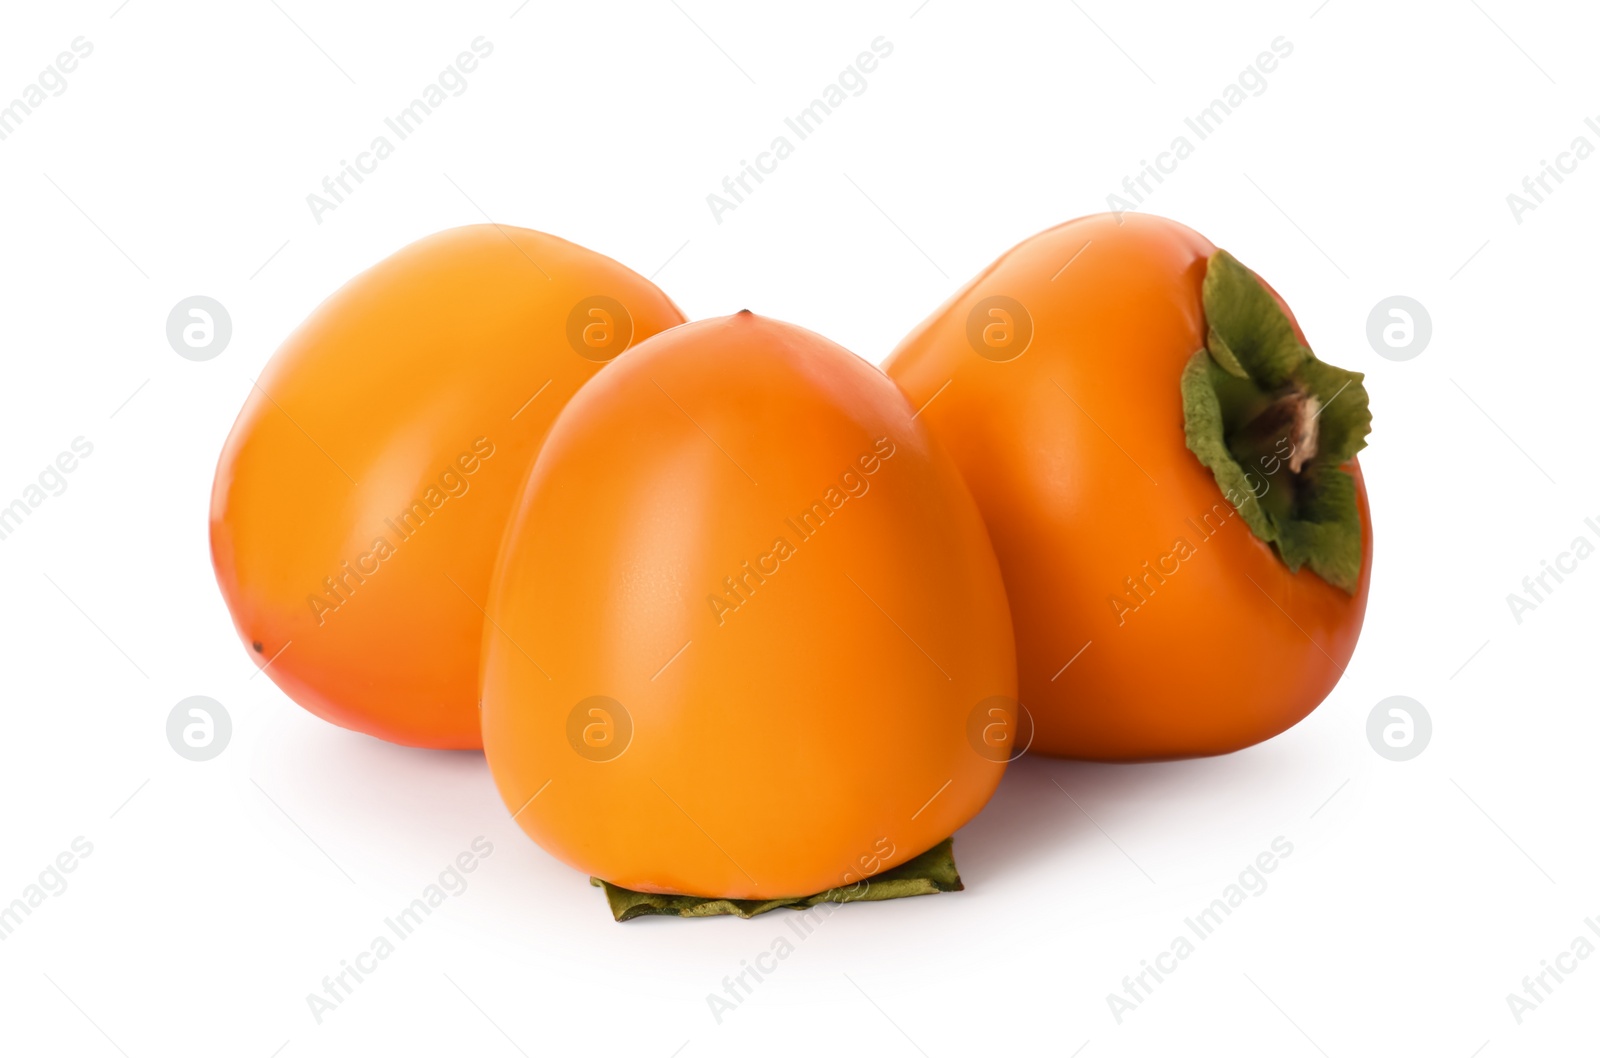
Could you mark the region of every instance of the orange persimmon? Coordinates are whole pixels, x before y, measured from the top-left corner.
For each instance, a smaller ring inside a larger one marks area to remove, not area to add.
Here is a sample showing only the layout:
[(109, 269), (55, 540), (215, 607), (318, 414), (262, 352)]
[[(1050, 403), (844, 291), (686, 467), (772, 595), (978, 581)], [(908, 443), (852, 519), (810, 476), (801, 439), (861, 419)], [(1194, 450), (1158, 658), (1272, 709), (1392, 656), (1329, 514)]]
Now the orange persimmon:
[(677, 307), (651, 283), (608, 258), (549, 235), (506, 226), (476, 225), (443, 231), (407, 246), (346, 284), (319, 307), (278, 350), (253, 388), (221, 454), (211, 498), (210, 539), (217, 579), (236, 626), (257, 664), (297, 703), (336, 724), (399, 743), (437, 749), (481, 746), (476, 686), (484, 602), (506, 516), (550, 422), (578, 387), (630, 344), (683, 321)]
[(1017, 637), (1020, 695), (1035, 724), (1035, 752), (1112, 761), (1224, 753), (1267, 739), (1299, 721), (1330, 693), (1354, 650), (1367, 602), (1372, 546), (1367, 499), (1356, 460), (1371, 422), (1361, 376), (1318, 361), (1281, 299), (1256, 276), (1192, 230), (1162, 218), (1131, 214), (1090, 216), (1050, 229), (1010, 250), (912, 332), (884, 365), (961, 466), (986, 519), (1005, 577)]
[(1003, 585), (987, 533), (958, 470), (884, 374), (838, 346), (799, 328), (744, 312), (673, 328), (643, 343), (579, 391), (553, 425), (511, 518), (487, 609), (482, 686), (485, 751), (502, 797), (521, 827), (552, 855), (593, 876), (635, 891), (749, 899), (799, 897), (843, 886), (900, 864), (943, 841), (986, 803), (1005, 769), (1005, 743), (982, 733), (1015, 722), (1014, 648)]

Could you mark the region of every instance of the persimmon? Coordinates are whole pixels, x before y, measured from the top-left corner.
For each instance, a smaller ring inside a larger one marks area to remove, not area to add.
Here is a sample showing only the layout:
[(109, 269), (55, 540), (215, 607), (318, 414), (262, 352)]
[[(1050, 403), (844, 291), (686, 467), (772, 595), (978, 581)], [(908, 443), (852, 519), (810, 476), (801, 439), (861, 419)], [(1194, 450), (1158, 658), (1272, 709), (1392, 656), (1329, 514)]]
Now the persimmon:
[(1002, 579), (981, 517), (955, 464), (914, 417), (914, 408), (879, 370), (816, 334), (746, 312), (678, 327), (647, 340), (585, 386), (554, 423), (511, 517), (487, 608), (482, 683), (485, 752), (501, 795), (523, 829), (552, 855), (595, 877), (637, 892), (751, 900), (804, 897), (893, 868), (944, 840), (982, 808), (1001, 777), (1007, 759), (968, 734), (976, 714), (1004, 729), (1016, 721), (1014, 647)]
[(411, 244), (344, 285), (290, 336), (258, 379), (222, 451), (211, 498), (210, 537), (216, 576), (239, 633), (258, 665), (297, 703), (336, 724), (399, 743), (437, 749), (481, 746), (476, 687), (484, 602), (506, 516), (550, 422), (579, 386), (634, 342), (683, 321), (680, 311), (654, 285), (611, 259), (549, 235), (506, 226), (476, 225), (440, 232)]
[(961, 466), (990, 529), (1006, 582), (1016, 631), (1021, 699), (1035, 724), (1035, 752), (1105, 761), (1221, 754), (1273, 737), (1309, 714), (1335, 686), (1355, 648), (1367, 601), (1372, 555), (1370, 513), (1356, 455), (1371, 421), (1361, 375), (1320, 362), (1282, 300), (1254, 274), (1195, 232), (1170, 220), (1130, 214), (1089, 216), (1055, 227), (1012, 248), (913, 331), (884, 364)]

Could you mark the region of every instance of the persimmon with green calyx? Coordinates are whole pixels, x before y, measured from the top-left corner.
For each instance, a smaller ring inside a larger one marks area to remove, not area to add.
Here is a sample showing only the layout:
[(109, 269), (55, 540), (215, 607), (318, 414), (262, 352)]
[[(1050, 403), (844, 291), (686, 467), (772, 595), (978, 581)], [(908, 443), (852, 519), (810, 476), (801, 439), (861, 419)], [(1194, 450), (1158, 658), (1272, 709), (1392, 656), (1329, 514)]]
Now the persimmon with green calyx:
[(1271, 738), (1306, 717), (1334, 688), (1354, 651), (1364, 616), (1372, 563), (1371, 519), (1356, 453), (1364, 447), (1371, 420), (1361, 375), (1319, 360), (1281, 298), (1253, 272), (1182, 224), (1138, 213), (1071, 220), (1011, 249), (910, 333), (884, 365), (962, 468), (989, 526), (1006, 582), (1017, 639), (1020, 697), (1034, 723), (1034, 753), (1100, 760), (1160, 759), (1224, 753)]
[(485, 599), (505, 520), (550, 422), (583, 383), (637, 341), (684, 320), (678, 309), (656, 286), (617, 262), (560, 238), (525, 229), (485, 224), (442, 231), (405, 247), (339, 288), (284, 342), (255, 383), (220, 456), (211, 499), (210, 541), (216, 576), (240, 636), (256, 664), (299, 705), (335, 724), (398, 743), (429, 748), (481, 747), (477, 677)]
[(798, 902), (911, 895), (954, 888), (954, 868), (885, 876), (946, 840), (985, 805), (1002, 776), (1008, 755), (973, 730), (1015, 724), (1015, 655), (1003, 585), (986, 530), (959, 471), (893, 384), (875, 367), (812, 332), (746, 312), (676, 327), (643, 342), (586, 385), (556, 419), (514, 509), (493, 580), (485, 630), (482, 689), (485, 754), (503, 800), (521, 828), (553, 856), (605, 883), (615, 913), (746, 913)]

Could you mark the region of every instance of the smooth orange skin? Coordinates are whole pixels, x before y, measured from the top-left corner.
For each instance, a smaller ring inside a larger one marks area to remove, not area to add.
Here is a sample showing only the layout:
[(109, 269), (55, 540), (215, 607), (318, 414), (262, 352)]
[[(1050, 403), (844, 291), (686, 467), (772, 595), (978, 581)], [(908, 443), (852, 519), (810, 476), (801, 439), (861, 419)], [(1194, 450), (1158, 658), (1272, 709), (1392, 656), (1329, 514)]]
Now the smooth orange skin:
[[(604, 365), (577, 353), (568, 340), (568, 316), (579, 301), (598, 294), (613, 297), (632, 315), (634, 342), (684, 320), (677, 307), (651, 283), (608, 258), (540, 232), (477, 224), (441, 232), (407, 246), (346, 284), (318, 308), (279, 349), (251, 393), (221, 453), (211, 500), (211, 547), (216, 576), (236, 626), (257, 664), (297, 703), (335, 724), (397, 743), (430, 748), (481, 747), (477, 697), (478, 652), (489, 579), (508, 512), (551, 420), (577, 389)], [(413, 515), (407, 540), (390, 524), (420, 498), (427, 516)], [(346, 601), (328, 591), (324, 577), (342, 578)], [(374, 541), (382, 536), (394, 549), (388, 558), (375, 557)], [(428, 505), (430, 486), (445, 500), (435, 509)], [(319, 610), (308, 601), (317, 594), (331, 609)]]
[[(508, 529), (485, 626), (483, 705), (485, 752), (502, 797), (526, 832), (552, 855), (593, 876), (634, 890), (738, 898), (806, 896), (893, 867), (951, 835), (985, 804), (1005, 769), (968, 743), (968, 717), (990, 695), (1008, 698), (1006, 723), (1015, 720), (1015, 651), (1002, 581), (982, 520), (954, 463), (916, 420), (906, 399), (880, 371), (832, 343), (797, 327), (745, 313), (681, 326), (645, 342), (583, 389), (553, 426)], [(581, 755), (568, 740), (567, 720), (577, 704), (596, 694), (617, 700), (632, 719), (633, 737), (619, 757), (601, 762)], [(843, 501), (807, 540), (784, 523), (840, 485), (848, 469), (867, 490)], [(747, 561), (771, 571), (736, 609), (718, 614), (709, 600)], [(857, 462), (882, 436), (895, 450), (868, 475)], [(794, 553), (764, 563), (781, 535)]]
[[(1318, 705), (1336, 684), (1355, 647), (1367, 603), (1372, 551), (1370, 512), (1359, 468), (1353, 460), (1363, 533), (1363, 562), (1358, 590), (1351, 596), (1304, 568), (1296, 574), (1230, 510), (1213, 475), (1186, 447), (1179, 379), (1188, 358), (1206, 343), (1200, 290), (1212, 244), (1181, 224), (1143, 214), (1087, 216), (1046, 231), (1009, 251), (911, 333), (884, 366), (916, 406), (932, 400), (920, 415), (960, 464), (987, 521), (1005, 577), (1016, 629), (1021, 699), (1036, 723), (1035, 753), (1098, 760), (1142, 760), (1221, 754), (1260, 742), (1291, 727)], [(1002, 363), (979, 355), (967, 339), (967, 316), (977, 302), (994, 294), (1015, 298), (1034, 319), (1033, 341), (1018, 358)], [(1179, 537), (1194, 549), (1135, 611), (1118, 616), (1109, 600), (1126, 593), (1125, 576), (1139, 580), (1172, 552)], [(1223, 527), (1208, 539), (1197, 528), (1218, 503), (1212, 522)]]

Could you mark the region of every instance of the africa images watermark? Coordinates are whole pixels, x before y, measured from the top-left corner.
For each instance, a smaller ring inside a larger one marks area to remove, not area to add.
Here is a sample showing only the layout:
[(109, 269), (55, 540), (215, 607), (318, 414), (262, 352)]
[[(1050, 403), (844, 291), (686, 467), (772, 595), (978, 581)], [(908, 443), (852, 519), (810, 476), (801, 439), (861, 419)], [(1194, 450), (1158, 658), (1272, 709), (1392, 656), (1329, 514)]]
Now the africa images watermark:
[[(1200, 544), (1205, 543), (1222, 531), (1244, 504), (1253, 500), (1258, 501), (1272, 489), (1271, 478), (1283, 468), (1299, 469), (1296, 458), (1301, 446), (1286, 436), (1280, 438), (1272, 453), (1259, 457), (1260, 475), (1251, 468), (1245, 468), (1246, 495), (1229, 486), (1225, 495), (1226, 503), (1217, 503), (1201, 515), (1198, 523), (1192, 516), (1186, 520), (1187, 525), (1193, 529)], [(1108, 601), (1119, 628), (1125, 625), (1129, 614), (1136, 612), (1151, 601), (1159, 588), (1182, 569), (1182, 565), (1198, 553), (1198, 547), (1190, 542), (1187, 536), (1181, 535), (1175, 538), (1169, 550), (1150, 561), (1145, 561), (1136, 575), (1123, 577), (1124, 592), (1120, 595), (1109, 595)]]
[[(863, 95), (869, 86), (867, 76), (876, 70), (881, 60), (888, 58), (894, 52), (894, 43), (879, 35), (870, 44), (870, 50), (860, 52), (852, 63), (841, 72), (835, 81), (825, 86), (811, 103), (797, 114), (784, 119), (785, 127), (802, 142), (818, 129), (826, 119), (850, 97)], [(754, 163), (741, 158), (737, 175), (723, 178), (721, 193), (713, 192), (707, 195), (707, 203), (716, 222), (721, 225), (725, 213), (735, 210), (755, 189), (751, 181), (758, 185), (795, 151), (795, 145), (786, 134), (780, 134), (772, 139), (767, 149), (757, 154)]]
[(1261, 896), (1269, 888), (1266, 875), (1274, 872), (1294, 851), (1293, 844), (1280, 834), (1238, 874), (1237, 879), (1225, 887), (1220, 896), (1196, 914), (1183, 920), (1187, 931), (1174, 937), (1167, 950), (1159, 952), (1151, 959), (1141, 959), (1141, 968), (1137, 973), (1123, 976), (1123, 994), (1107, 993), (1106, 1000), (1109, 1010), (1118, 1025), (1122, 1024), (1126, 1015), (1138, 1009), (1155, 992), (1155, 987), (1164, 981), (1198, 950), (1197, 945), (1211, 938), (1224, 921), (1251, 898)]
[[(1556, 954), (1553, 959), (1542, 959), (1540, 972), (1522, 977), (1523, 994), (1511, 993), (1506, 994), (1506, 1003), (1517, 1025), (1521, 1025), (1526, 1015), (1537, 1009), (1554, 994), (1556, 986), (1564, 982), (1566, 977), (1576, 972), (1582, 963), (1596, 952), (1596, 941), (1580, 932), (1570, 943), (1566, 949)], [(1596, 938), (1600, 938), (1600, 918), (1590, 917), (1584, 920), (1584, 925)]]
[(309, 1011), (317, 1024), (321, 1025), (326, 1015), (338, 1009), (354, 992), (356, 987), (379, 969), (380, 965), (395, 953), (398, 944), (412, 937), (423, 922), (449, 899), (458, 896), (468, 888), (467, 874), (474, 872), (494, 851), (493, 844), (481, 835), (471, 840), (470, 847), (457, 855), (420, 894), (398, 913), (384, 919), (385, 932), (373, 938), (367, 949), (346, 960), (341, 960), (341, 971), (323, 977), (321, 994), (310, 992), (305, 997)]
[(84, 836), (78, 836), (39, 873), (36, 880), (23, 887), (22, 894), (0, 909), (0, 942), (9, 939), (26, 919), (50, 897), (60, 896), (67, 890), (68, 884), (65, 875), (74, 872), (83, 860), (92, 855), (95, 847)]
[(35, 482), (30, 483), (23, 488), (19, 497), (0, 507), (0, 540), (8, 539), (15, 534), (26, 519), (49, 498), (61, 496), (68, 488), (67, 476), (77, 470), (81, 460), (90, 457), (95, 447), (82, 435), (71, 440), (70, 451), (62, 451), (40, 471)]
[(336, 612), (353, 597), (362, 585), (382, 569), (382, 564), (397, 554), (400, 546), (418, 533), (449, 500), (466, 495), (472, 485), (470, 479), (495, 452), (495, 445), (486, 437), (479, 437), (472, 442), (471, 449), (462, 453), (437, 476), (437, 483), (431, 485), (394, 518), (385, 519), (385, 526), (395, 535), (392, 543), (385, 533), (374, 537), (368, 550), (349, 560), (342, 561), (339, 570), (323, 579), (324, 593), (308, 593), (307, 603), (318, 626), (325, 624), (327, 613)]
[(94, 44), (81, 35), (70, 41), (69, 50), (64, 50), (57, 55), (52, 63), (43, 70), (34, 81), (24, 86), (10, 102), (0, 106), (0, 141), (4, 141), (16, 132), (26, 119), (42, 106), (48, 98), (62, 96), (69, 88), (68, 75), (76, 71), (80, 62), (93, 54)]
[[(462, 96), (469, 88), (468, 75), (476, 71), (480, 62), (494, 54), (494, 44), (481, 34), (470, 43), (470, 50), (461, 51), (435, 80), (422, 89), (420, 95), (394, 115), (384, 117), (385, 127), (403, 142), (422, 125), (427, 118), (450, 98)], [(324, 214), (336, 210), (354, 191), (351, 180), (358, 186), (395, 152), (395, 143), (384, 133), (372, 139), (367, 149), (358, 153), (353, 163), (341, 158), (337, 174), (323, 178), (322, 193), (307, 194), (306, 200), (314, 221), (320, 225)]]
[(1197, 137), (1192, 141), (1187, 134), (1181, 133), (1172, 140), (1167, 150), (1158, 153), (1153, 161), (1141, 159), (1136, 173), (1125, 178), (1119, 191), (1107, 195), (1108, 210), (1119, 215), (1143, 204), (1159, 185), (1196, 151), (1196, 141), (1204, 141), (1219, 129), (1224, 122), (1250, 98), (1262, 96), (1269, 86), (1268, 76), (1277, 70), (1280, 62), (1294, 53), (1294, 43), (1280, 35), (1270, 42), (1270, 50), (1264, 50), (1207, 106), (1194, 115), (1184, 117), (1185, 127)]
[[(868, 478), (877, 473), (885, 462), (892, 458), (898, 449), (887, 436), (877, 438), (871, 451), (861, 454), (854, 465), (840, 474), (838, 484), (829, 486), (821, 496), (796, 516), (785, 518), (784, 525), (795, 534), (797, 543), (803, 543), (822, 529), (829, 519), (837, 515), (850, 499), (865, 496), (872, 486)], [(754, 561), (744, 561), (735, 575), (723, 577), (724, 593), (708, 593), (707, 600), (719, 628), (725, 624), (727, 614), (739, 610), (770, 577), (778, 573), (783, 563), (798, 554), (797, 545), (782, 535), (775, 537), (768, 551), (758, 555)]]
[[(1534, 211), (1548, 199), (1569, 176), (1575, 173), (1579, 165), (1595, 154), (1596, 148), (1588, 136), (1581, 134), (1573, 139), (1568, 149), (1557, 154), (1553, 163), (1541, 158), (1539, 171), (1523, 179), (1520, 192), (1510, 193), (1505, 197), (1515, 223), (1523, 224), (1525, 215)], [(1600, 138), (1600, 120), (1591, 116), (1584, 119), (1585, 128)]]
[[(782, 933), (775, 935), (766, 947), (749, 959), (740, 959), (741, 970), (736, 974), (725, 975), (722, 980), (722, 995), (711, 991), (705, 996), (710, 1014), (719, 1026), (725, 1015), (737, 1010), (760, 984), (797, 950), (795, 941), (806, 940), (815, 933), (817, 928), (840, 908), (844, 901), (825, 901), (807, 908), (797, 909), (787, 916), (788, 928), (795, 942)], [(858, 858), (858, 866), (844, 872), (841, 877), (841, 898), (857, 894), (867, 885), (866, 879), (879, 872), (883, 865), (895, 855), (897, 846), (887, 837), (880, 837), (872, 851)]]
[[(1586, 535), (1580, 534), (1571, 541), (1568, 549), (1557, 554), (1553, 563), (1541, 558), (1541, 570), (1536, 574), (1524, 577), (1521, 586), (1526, 595), (1515, 592), (1508, 593), (1506, 600), (1511, 614), (1519, 626), (1524, 621), (1523, 614), (1532, 611), (1546, 601), (1565, 580), (1564, 575), (1570, 575), (1578, 571), (1580, 562), (1596, 553), (1596, 543)], [(1595, 517), (1585, 518), (1585, 527), (1600, 540), (1600, 522)]]

